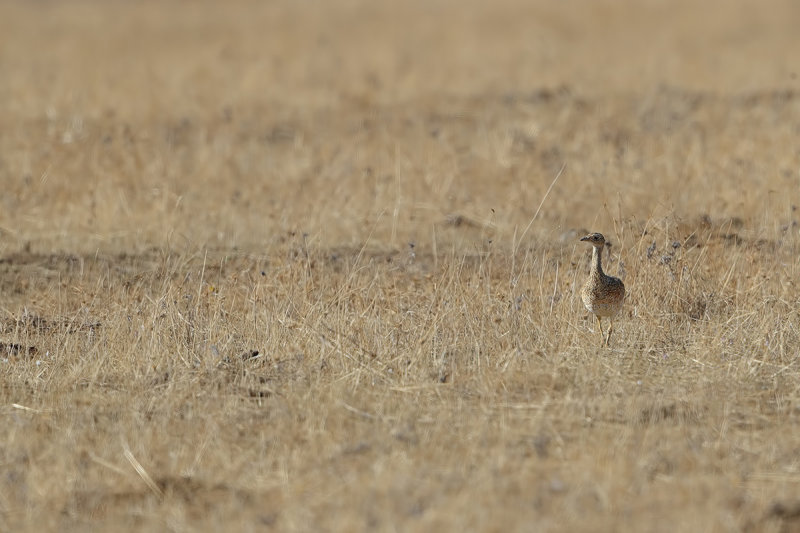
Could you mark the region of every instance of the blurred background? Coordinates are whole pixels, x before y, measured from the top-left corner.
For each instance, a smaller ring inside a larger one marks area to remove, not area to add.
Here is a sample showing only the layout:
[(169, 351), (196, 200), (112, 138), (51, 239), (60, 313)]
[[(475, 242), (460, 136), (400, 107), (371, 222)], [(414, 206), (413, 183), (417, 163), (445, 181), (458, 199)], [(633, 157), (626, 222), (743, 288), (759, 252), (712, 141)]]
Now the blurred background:
[[(456, 220), (510, 243), (542, 207), (526, 238), (553, 239), (576, 227), (609, 231), (613, 225), (674, 215), (683, 220), (738, 219), (754, 232), (774, 231), (791, 222), (800, 182), (798, 73), (800, 6), (790, 0), (634, 1), (384, 1), (278, 2), (5, 2), (0, 5), (0, 100), (0, 176), (4, 189), (0, 225), (10, 237), (3, 246), (91, 250), (159, 246), (180, 241), (190, 245), (263, 247), (283, 232), (303, 231), (321, 246), (362, 243), (369, 237), (390, 246), (454, 239), (446, 230)], [(541, 203), (562, 166), (565, 170)]]

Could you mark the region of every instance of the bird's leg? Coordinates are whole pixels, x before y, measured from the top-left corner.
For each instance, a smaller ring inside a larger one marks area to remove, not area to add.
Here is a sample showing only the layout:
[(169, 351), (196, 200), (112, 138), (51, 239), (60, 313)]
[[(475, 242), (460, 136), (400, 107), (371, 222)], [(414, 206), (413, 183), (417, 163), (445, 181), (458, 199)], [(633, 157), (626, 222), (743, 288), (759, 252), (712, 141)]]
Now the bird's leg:
[(606, 340), (605, 337), (603, 330), (601, 317), (598, 315), (594, 315), (597, 317), (599, 328), (601, 335), (601, 346), (605, 345)]
[(606, 346), (610, 346), (610, 340), (611, 334), (613, 330), (613, 317), (611, 317), (610, 320), (610, 325), (607, 332), (606, 339)]

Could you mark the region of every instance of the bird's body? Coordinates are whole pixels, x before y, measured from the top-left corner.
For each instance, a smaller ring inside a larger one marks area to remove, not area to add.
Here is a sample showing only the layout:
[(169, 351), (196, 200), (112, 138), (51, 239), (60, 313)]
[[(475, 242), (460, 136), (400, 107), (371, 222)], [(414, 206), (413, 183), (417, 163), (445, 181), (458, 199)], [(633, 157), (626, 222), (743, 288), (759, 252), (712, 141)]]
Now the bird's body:
[[(618, 278), (604, 274), (602, 267), (602, 251), (605, 245), (605, 240), (602, 234), (594, 233), (583, 237), (581, 241), (588, 242), (593, 245), (591, 268), (590, 274), (581, 291), (582, 300), (588, 311), (597, 317), (600, 329), (603, 344), (608, 345), (613, 327), (613, 318), (618, 314), (622, 307), (625, 295), (625, 288), (623, 282)], [(603, 333), (602, 324), (602, 317), (609, 318), (610, 324), (607, 335)]]

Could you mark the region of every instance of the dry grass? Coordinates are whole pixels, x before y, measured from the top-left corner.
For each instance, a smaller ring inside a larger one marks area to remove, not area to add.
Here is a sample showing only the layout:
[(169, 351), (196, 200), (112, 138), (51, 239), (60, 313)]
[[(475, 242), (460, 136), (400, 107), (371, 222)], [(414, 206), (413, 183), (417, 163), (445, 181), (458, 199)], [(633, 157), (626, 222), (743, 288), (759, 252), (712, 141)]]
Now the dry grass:
[[(193, 3), (7, 2), (1, 5), (0, 129), (2, 334), (0, 530), (347, 531), (379, 530), (584, 531), (797, 531), (800, 527), (800, 261), (800, 151), (800, 94), (793, 63), (800, 53), (795, 2), (500, 2), (352, 2), (294, 2)], [(602, 231), (614, 245), (605, 269), (624, 278), (629, 295), (609, 349), (602, 349), (577, 293), (588, 271), (588, 248), (576, 242), (584, 230)]]

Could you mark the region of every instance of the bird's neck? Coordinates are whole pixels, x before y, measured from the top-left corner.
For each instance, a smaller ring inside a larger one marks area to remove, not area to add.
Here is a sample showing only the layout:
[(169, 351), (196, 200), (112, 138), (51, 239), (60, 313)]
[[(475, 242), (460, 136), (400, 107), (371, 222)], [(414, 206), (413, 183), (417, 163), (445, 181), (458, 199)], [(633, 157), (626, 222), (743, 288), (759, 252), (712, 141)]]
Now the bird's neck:
[(601, 252), (602, 248), (598, 247), (593, 247), (592, 252), (592, 261), (591, 266), (592, 272), (602, 275), (603, 273), (602, 266), (602, 262), (601, 258), (602, 254)]

